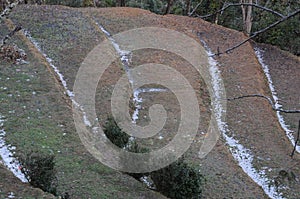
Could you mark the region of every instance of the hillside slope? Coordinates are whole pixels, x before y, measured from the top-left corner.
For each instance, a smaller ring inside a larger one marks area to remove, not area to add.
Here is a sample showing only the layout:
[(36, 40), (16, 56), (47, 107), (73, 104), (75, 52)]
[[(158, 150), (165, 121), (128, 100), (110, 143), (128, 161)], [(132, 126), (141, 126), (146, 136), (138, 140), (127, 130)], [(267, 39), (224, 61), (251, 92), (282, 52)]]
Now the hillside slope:
[[(29, 64), (18, 66), (1, 62), (1, 75), (11, 77), (11, 81), (0, 80), (8, 90), (3, 91), (1, 113), (6, 116), (7, 120), (4, 127), (11, 133), (6, 135), (6, 140), (17, 148), (17, 152), (22, 154), (34, 150), (55, 153), (57, 161), (59, 193), (67, 192), (74, 198), (90, 197), (95, 198), (162, 198), (164, 197), (146, 189), (146, 187), (127, 175), (116, 172), (101, 164), (90, 155), (80, 142), (73, 123), (69, 98), (62, 93), (64, 89), (59, 79), (41, 52), (46, 54), (64, 77), (69, 90), (72, 90), (76, 75), (81, 63), (89, 52), (106, 37), (97, 24), (101, 25), (112, 34), (135, 28), (150, 26), (172, 29), (186, 34), (201, 44), (199, 36), (213, 52), (222, 51), (241, 41), (245, 38), (242, 33), (208, 23), (203, 20), (171, 15), (161, 16), (143, 10), (131, 8), (114, 8), (96, 9), (92, 8), (78, 9), (59, 6), (19, 6), (12, 14), (11, 18), (13, 23), (22, 25), (26, 31), (30, 32), (31, 37), (26, 38), (24, 34), (20, 32), (18, 43), (29, 54), (28, 58)], [(203, 198), (265, 198), (277, 190), (268, 190), (268, 186), (273, 188), (281, 170), (285, 170), (299, 178), (300, 174), (298, 154), (292, 159), (288, 156), (293, 148), (278, 123), (276, 116), (269, 104), (262, 99), (251, 98), (231, 101), (227, 105), (227, 120), (228, 130), (226, 134), (239, 142), (253, 156), (251, 160), (240, 156), (240, 164), (250, 161), (254, 168), (240, 167), (237, 162), (239, 157), (234, 158), (232, 154), (237, 149), (228, 146), (228, 142), (224, 136), (220, 138), (212, 151), (203, 159), (199, 159), (197, 155), (197, 143), (193, 144), (186, 155), (187, 161), (199, 166), (201, 172), (207, 179), (203, 193)], [(271, 95), (263, 72), (251, 45), (247, 43), (231, 53), (215, 57), (222, 76), (228, 98), (249, 94), (258, 94)], [(209, 97), (202, 79), (189, 67), (185, 68), (185, 63), (177, 57), (171, 54), (166, 54), (163, 58), (160, 52), (146, 50), (133, 54), (132, 60), (133, 65), (161, 61), (170, 65), (187, 77), (195, 89), (201, 90), (199, 95), (202, 121), (199, 128), (199, 133), (206, 130), (209, 122), (210, 112)], [(120, 63), (116, 62), (107, 72), (106, 76), (99, 84), (98, 91), (99, 93), (97, 107), (100, 122), (104, 122), (110, 110), (109, 96), (104, 92), (111, 93), (114, 84), (123, 72), (117, 68)], [(298, 198), (300, 193), (292, 190), (299, 190), (300, 186), (296, 179), (292, 180), (283, 179), (278, 188), (282, 197), (291, 198)], [(20, 84), (12, 86), (19, 78), (23, 78)], [(176, 106), (176, 102), (169, 101), (170, 108)], [(15, 94), (19, 92), (23, 95), (21, 101)], [(32, 41), (38, 43), (40, 49), (35, 48)], [(12, 108), (18, 115), (11, 115)], [(259, 185), (261, 178), (267, 180)], [(13, 99), (8, 98), (8, 94), (13, 94)], [(1, 177), (0, 184), (6, 183)], [(250, 175), (257, 172), (260, 176)], [(38, 95), (32, 95), (33, 90)]]

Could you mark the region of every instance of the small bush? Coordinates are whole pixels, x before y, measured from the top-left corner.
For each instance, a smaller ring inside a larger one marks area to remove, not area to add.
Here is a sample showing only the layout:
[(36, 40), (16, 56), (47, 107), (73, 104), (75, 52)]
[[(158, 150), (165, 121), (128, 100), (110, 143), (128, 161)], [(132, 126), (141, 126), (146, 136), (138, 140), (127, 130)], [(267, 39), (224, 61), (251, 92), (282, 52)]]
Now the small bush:
[[(124, 132), (120, 129), (115, 121), (112, 117), (109, 117), (104, 126), (104, 132), (107, 137), (113, 144), (130, 152), (137, 153), (144, 153), (149, 152), (149, 150), (145, 148), (140, 147), (136, 142), (135, 140), (129, 140), (130, 136)], [(138, 180), (146, 174), (142, 173), (125, 173), (133, 177)], [(125, 156), (120, 157), (124, 159), (124, 167), (128, 166), (128, 160), (125, 154), (124, 153)]]
[(48, 192), (54, 195), (56, 195), (56, 172), (54, 167), (55, 165), (54, 159), (54, 155), (43, 155), (39, 153), (31, 153), (29, 154), (28, 154), (24, 157), (20, 158), (21, 165), (21, 169), (24, 174), (26, 178), (33, 187), (39, 188), (46, 192)]
[(157, 190), (166, 196), (173, 199), (194, 199), (201, 198), (202, 188), (201, 188), (204, 181), (204, 177), (194, 168), (190, 166), (181, 159), (166, 167), (156, 171), (150, 172), (150, 176)]
[(121, 130), (115, 121), (112, 117), (109, 117), (107, 121), (104, 126), (104, 132), (108, 139), (115, 145), (121, 148), (122, 148), (126, 147), (129, 141), (130, 136)]
[[(138, 180), (145, 176), (149, 176), (153, 182), (156, 190), (160, 192), (166, 196), (173, 199), (196, 199), (201, 197), (202, 185), (204, 181), (204, 177), (200, 174), (198, 170), (190, 166), (181, 159), (166, 167), (159, 170), (148, 173), (125, 173), (131, 176)], [(134, 153), (145, 153), (149, 152), (149, 149), (143, 148), (138, 145), (135, 140), (129, 141), (130, 136), (121, 130), (118, 126), (114, 119), (110, 117), (104, 126), (104, 133), (112, 143), (119, 147)], [(131, 166), (126, 164), (135, 164), (133, 162), (128, 161), (130, 157), (126, 157), (125, 153), (122, 157), (124, 162), (124, 167)]]

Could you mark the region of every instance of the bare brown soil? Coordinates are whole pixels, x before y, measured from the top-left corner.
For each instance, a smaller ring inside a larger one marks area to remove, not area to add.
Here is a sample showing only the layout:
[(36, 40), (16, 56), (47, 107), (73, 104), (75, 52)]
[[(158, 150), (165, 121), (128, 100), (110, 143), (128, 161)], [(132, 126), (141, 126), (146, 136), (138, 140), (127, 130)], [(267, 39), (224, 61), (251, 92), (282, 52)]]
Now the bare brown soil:
[[(96, 44), (104, 39), (105, 35), (97, 28), (95, 21), (103, 25), (110, 33), (114, 34), (134, 28), (150, 26), (169, 28), (186, 34), (200, 43), (198, 35), (205, 41), (213, 52), (223, 51), (246, 38), (242, 33), (208, 23), (203, 20), (171, 15), (161, 16), (143, 10), (132, 8), (114, 8), (96, 9), (92, 8), (80, 9), (72, 9), (58, 6), (24, 7), (19, 8), (22, 14), (15, 13), (14, 20), (19, 22), (43, 42), (46, 53), (52, 56), (59, 69), (66, 78), (68, 85), (72, 88), (76, 74), (81, 62), (87, 54)], [(299, 198), (300, 185), (298, 179), (300, 175), (299, 162), (299, 154), (295, 155), (293, 159), (289, 157), (292, 147), (278, 123), (275, 113), (267, 102), (262, 99), (253, 98), (227, 102), (227, 121), (230, 135), (234, 136), (242, 145), (251, 150), (255, 158), (253, 162), (254, 167), (260, 170), (266, 167), (271, 168), (265, 172), (269, 179), (274, 180), (278, 177), (281, 170), (295, 173), (296, 179), (292, 180), (284, 180), (280, 183), (289, 188), (282, 190), (286, 198)], [(198, 148), (197, 141), (193, 144), (186, 155), (187, 161), (200, 166), (201, 173), (207, 178), (203, 194), (203, 198), (268, 198), (262, 189), (250, 178), (242, 170), (232, 156), (222, 136), (212, 151), (204, 159), (199, 159), (197, 155)], [(226, 89), (226, 94), (229, 98), (247, 94), (262, 94), (270, 96), (269, 89), (266, 80), (250, 43), (247, 43), (231, 53), (216, 57)], [(188, 79), (195, 90), (199, 91), (197, 95), (202, 118), (197, 139), (201, 140), (200, 132), (206, 131), (210, 116), (210, 101), (206, 86), (200, 76), (184, 61), (172, 54), (165, 54), (158, 51), (134, 51), (131, 67), (144, 63), (157, 62), (167, 64), (179, 71)], [(278, 93), (288, 103), (284, 106), (299, 108), (299, 59), (268, 46), (263, 46), (266, 50), (266, 61), (273, 66), (271, 71), (275, 84), (278, 88)], [(102, 124), (110, 113), (110, 97), (115, 83), (124, 72), (120, 68), (120, 62), (114, 62), (99, 83), (97, 93), (98, 100), (96, 105), (100, 121)], [(154, 96), (143, 96), (146, 100), (141, 114), (147, 116), (147, 109), (156, 99), (170, 109), (170, 116), (176, 118), (178, 103), (171, 93)], [(53, 31), (51, 39), (45, 38), (39, 35), (41, 30), (33, 25), (40, 18), (53, 25), (52, 29), (45, 30), (55, 30), (55, 24), (61, 23), (71, 29), (73, 34), (65, 35), (60, 41), (60, 33)], [(165, 145), (174, 134), (170, 133), (164, 140), (158, 143), (156, 138), (141, 143), (148, 147), (156, 147)], [(80, 22), (85, 31), (80, 34), (73, 32), (72, 24), (74, 19), (80, 19), (86, 23)], [(172, 132), (177, 123), (170, 120), (162, 133)], [(73, 149), (72, 155), (86, 152), (82, 151), (81, 146)], [(141, 191), (144, 195), (140, 198), (156, 197), (155, 195)], [(93, 157), (87, 156), (88, 162), (94, 162)], [(66, 128), (74, 129), (73, 124), (67, 124)], [(287, 120), (292, 124), (297, 116)], [(63, 21), (65, 16), (69, 16), (68, 20)], [(104, 186), (104, 181), (97, 181)], [(33, 14), (31, 20), (26, 19)], [(66, 187), (73, 187), (71, 183)], [(168, 102), (164, 102), (167, 96)], [(285, 78), (288, 74), (290, 78)], [(52, 19), (51, 23), (47, 21)]]

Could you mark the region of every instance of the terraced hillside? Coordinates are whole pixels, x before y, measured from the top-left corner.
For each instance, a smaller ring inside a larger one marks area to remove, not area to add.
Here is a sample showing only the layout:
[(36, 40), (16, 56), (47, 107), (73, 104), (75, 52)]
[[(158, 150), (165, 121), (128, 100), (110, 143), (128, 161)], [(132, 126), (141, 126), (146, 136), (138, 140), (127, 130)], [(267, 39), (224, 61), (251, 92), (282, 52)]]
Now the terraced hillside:
[[(5, 143), (16, 147), (16, 156), (36, 151), (55, 155), (57, 174), (58, 193), (62, 195), (67, 193), (73, 198), (165, 198), (162, 195), (149, 189), (143, 184), (129, 176), (103, 165), (92, 156), (82, 144), (76, 131), (72, 114), (72, 93), (76, 75), (84, 59), (93, 48), (109, 37), (108, 32), (112, 35), (128, 30), (144, 27), (158, 27), (178, 31), (187, 35), (206, 48), (206, 53), (223, 51), (246, 38), (242, 33), (205, 22), (203, 20), (171, 15), (161, 16), (143, 10), (131, 8), (107, 8), (99, 9), (91, 8), (77, 9), (60, 6), (18, 6), (10, 16), (11, 20), (7, 20), (1, 24), (1, 36), (5, 35), (14, 24), (21, 24), (24, 30), (18, 33), (14, 40), (27, 54), (27, 64), (17, 65), (1, 60), (0, 85), (0, 113), (2, 117)], [(180, 72), (190, 83), (196, 92), (200, 111), (200, 123), (195, 140), (185, 155), (187, 161), (193, 165), (199, 167), (206, 180), (203, 190), (203, 198), (299, 198), (299, 179), (300, 173), (298, 152), (292, 160), (289, 155), (293, 147), (279, 123), (276, 114), (265, 99), (251, 98), (227, 101), (226, 125), (218, 124), (221, 135), (212, 151), (203, 158), (199, 158), (198, 152), (201, 143), (207, 134), (210, 118), (214, 110), (206, 82), (189, 63), (174, 54), (153, 49), (133, 51), (130, 63), (132, 68), (144, 63), (162, 63), (170, 66)], [(262, 67), (251, 44), (247, 43), (231, 53), (208, 58), (207, 67), (215, 70), (215, 77), (222, 77), (227, 98), (250, 94), (272, 95)], [(299, 108), (299, 94), (297, 94), (300, 73), (299, 58), (289, 55), (271, 47), (258, 45), (257, 47), (265, 50), (263, 54), (264, 60), (269, 66), (279, 97), (283, 96), (289, 102), (283, 106), (289, 109)], [(102, 125), (110, 114), (110, 100), (114, 86), (120, 77), (125, 73), (120, 60), (115, 60), (107, 70), (97, 87), (96, 104), (97, 116)], [(30, 196), (39, 198), (51, 196), (18, 181), (1, 167), (0, 174), (0, 197), (4, 198), (13, 192), (16, 197), (30, 198)], [(163, 104), (171, 118), (178, 118), (178, 103), (171, 92), (141, 94), (144, 100), (139, 115), (138, 124), (148, 123), (148, 108), (155, 102)], [(158, 136), (144, 140), (137, 140), (142, 145), (155, 149), (165, 145), (174, 137), (174, 128), (178, 124), (175, 119), (167, 122)], [(300, 115), (294, 114), (283, 118), (296, 130), (295, 122)], [(292, 78), (285, 78), (283, 71), (288, 71)], [(288, 176), (280, 176), (281, 171), (286, 171)], [(278, 67), (287, 63), (288, 70), (284, 67)]]

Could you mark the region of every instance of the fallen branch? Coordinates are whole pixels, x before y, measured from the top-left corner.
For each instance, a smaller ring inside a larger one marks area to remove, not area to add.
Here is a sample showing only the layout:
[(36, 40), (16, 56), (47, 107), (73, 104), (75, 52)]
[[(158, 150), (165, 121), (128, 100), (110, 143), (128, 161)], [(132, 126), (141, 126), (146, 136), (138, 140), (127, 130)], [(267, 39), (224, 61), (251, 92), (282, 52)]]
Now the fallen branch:
[[(247, 95), (231, 98), (227, 98), (228, 101), (232, 101), (234, 100), (246, 98), (257, 97), (262, 98), (267, 100), (272, 107), (273, 110), (276, 111), (286, 113), (300, 113), (300, 110), (285, 110), (280, 108), (276, 108), (275, 104), (270, 97), (259, 94), (249, 94), (251, 95)], [(293, 157), (294, 154), (298, 143), (300, 138), (300, 121), (299, 119), (298, 130), (297, 137), (294, 144), (293, 150), (290, 156)]]
[(282, 17), (281, 19), (277, 21), (263, 29), (255, 32), (249, 37), (243, 41), (230, 48), (227, 49), (223, 52), (218, 52), (212, 55), (211, 56), (211, 57), (216, 56), (218, 56), (222, 54), (227, 54), (231, 52), (235, 49), (239, 47), (255, 37), (260, 34), (274, 27), (290, 18), (295, 16), (296, 15), (300, 13), (300, 9), (292, 13), (287, 16)]
[(22, 29), (22, 27), (20, 26), (16, 26), (15, 29), (8, 34), (1, 40), (0, 44), (0, 48), (1, 48), (6, 44), (7, 40), (9, 40), (14, 34)]
[(299, 143), (300, 135), (300, 121), (299, 119), (298, 127), (297, 138), (296, 138), (293, 150), (290, 156), (293, 157), (294, 154), (297, 146), (298, 141)]
[(248, 98), (258, 97), (261, 98), (266, 99), (272, 107), (273, 110), (276, 111), (286, 113), (300, 113), (300, 110), (287, 110), (279, 108), (276, 108), (275, 103), (270, 99), (272, 98), (259, 94), (251, 94), (249, 95), (245, 95), (237, 97), (231, 98), (227, 98), (228, 101), (231, 101), (239, 99)]

